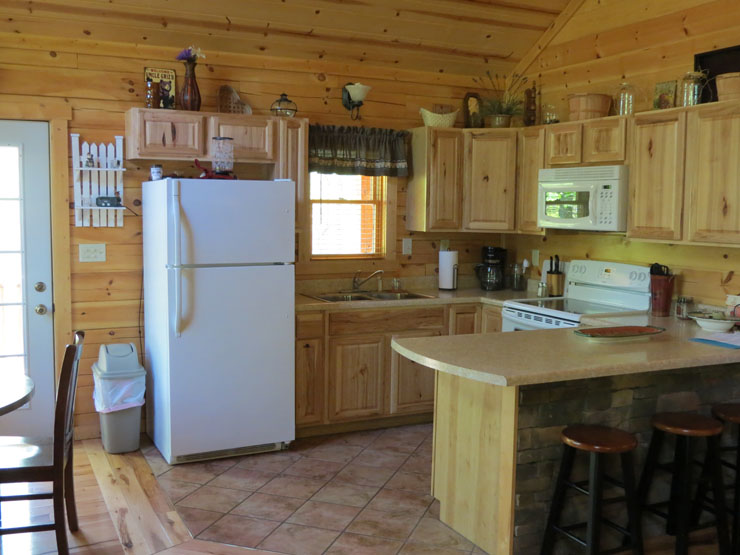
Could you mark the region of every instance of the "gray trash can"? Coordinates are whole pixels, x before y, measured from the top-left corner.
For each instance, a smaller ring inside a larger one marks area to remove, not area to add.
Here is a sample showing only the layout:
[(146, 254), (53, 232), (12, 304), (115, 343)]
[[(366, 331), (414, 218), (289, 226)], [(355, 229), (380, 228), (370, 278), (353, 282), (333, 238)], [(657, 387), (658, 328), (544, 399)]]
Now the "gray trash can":
[(105, 450), (110, 453), (120, 453), (133, 451), (139, 448), (141, 417), (141, 407), (144, 403), (145, 383), (146, 371), (139, 363), (136, 347), (133, 343), (101, 344), (98, 361), (92, 365), (94, 380), (94, 394), (95, 408), (99, 413), (102, 441)]

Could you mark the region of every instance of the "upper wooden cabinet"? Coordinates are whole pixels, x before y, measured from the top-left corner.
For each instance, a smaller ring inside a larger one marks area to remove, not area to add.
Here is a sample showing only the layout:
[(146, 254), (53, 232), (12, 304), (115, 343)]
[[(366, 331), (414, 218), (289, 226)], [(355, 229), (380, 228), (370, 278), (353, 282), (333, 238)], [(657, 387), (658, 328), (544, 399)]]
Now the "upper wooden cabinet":
[(126, 159), (167, 159), (172, 160), (202, 158), (206, 156), (206, 145), (205, 138), (206, 118), (201, 113), (179, 111), (133, 108), (126, 113)]
[(207, 142), (209, 151), (209, 159), (211, 156), (210, 149), (211, 137), (221, 136), (232, 137), (234, 144), (234, 159), (243, 162), (271, 162), (277, 158), (278, 142), (278, 129), (279, 121), (275, 118), (255, 116), (246, 117), (238, 114), (221, 114), (208, 117), (209, 122)]
[(546, 127), (547, 144), (546, 161), (549, 166), (584, 163), (623, 162), (626, 157), (626, 136), (627, 118), (616, 116), (583, 121), (550, 125)]
[(719, 103), (698, 107), (687, 112), (687, 140), (685, 170), (687, 237), (688, 241), (740, 244), (740, 165), (738, 161), (740, 150), (740, 103)]
[(538, 216), (537, 212), (539, 175), (539, 170), (544, 167), (545, 159), (545, 127), (531, 127), (519, 130), (518, 135), (517, 190), (517, 228), (520, 232), (531, 233), (542, 233), (542, 229), (538, 227)]
[(309, 220), (308, 213), (310, 206), (308, 199), (308, 173), (307, 164), (308, 119), (281, 118), (279, 130), (280, 143), (279, 154), (279, 164), (277, 170), (277, 177), (294, 181), (296, 185), (296, 229), (301, 230), (305, 229)]
[(516, 168), (517, 134), (509, 129), (491, 129), (478, 131), (466, 131), (464, 141), (465, 150), (464, 167), (463, 210), (463, 229), (469, 231), (513, 231), (515, 227), (516, 199)]
[(629, 176), (630, 181), (627, 235), (632, 238), (678, 240), (682, 238), (682, 219), (684, 180), (684, 161), (686, 126), (686, 115), (684, 111), (673, 110), (662, 113), (658, 111), (650, 112), (635, 115), (630, 130), (632, 152)]
[(580, 163), (582, 160), (582, 147), (581, 149), (583, 127), (581, 123), (565, 123), (551, 125), (546, 128), (546, 151), (547, 163), (550, 165), (569, 164)]
[(406, 228), (415, 231), (425, 231), (442, 230), (446, 231), (459, 230), (461, 226), (463, 166), (463, 133), (461, 129), (424, 127), (412, 130), (412, 174), (408, 182), (407, 215)]

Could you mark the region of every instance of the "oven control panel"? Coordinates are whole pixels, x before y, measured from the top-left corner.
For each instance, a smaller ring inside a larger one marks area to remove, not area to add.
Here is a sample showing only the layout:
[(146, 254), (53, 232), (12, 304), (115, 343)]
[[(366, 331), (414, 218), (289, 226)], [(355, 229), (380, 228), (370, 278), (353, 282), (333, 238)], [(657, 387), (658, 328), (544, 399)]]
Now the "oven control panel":
[(602, 285), (626, 289), (634, 289), (640, 291), (649, 291), (649, 267), (627, 264), (588, 260), (574, 260), (569, 263), (568, 276), (569, 281), (587, 285)]

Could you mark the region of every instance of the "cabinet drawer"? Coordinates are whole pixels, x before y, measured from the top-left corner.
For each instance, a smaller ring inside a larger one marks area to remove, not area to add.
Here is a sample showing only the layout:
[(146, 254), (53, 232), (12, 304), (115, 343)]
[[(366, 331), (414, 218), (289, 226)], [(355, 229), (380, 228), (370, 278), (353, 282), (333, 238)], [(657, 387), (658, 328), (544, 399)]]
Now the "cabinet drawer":
[(367, 333), (377, 333), (417, 329), (435, 329), (444, 327), (444, 306), (427, 308), (387, 310), (356, 310), (349, 312), (337, 312), (329, 315), (329, 335), (337, 335)]
[(314, 313), (301, 313), (296, 315), (296, 339), (318, 338), (323, 337), (324, 333), (324, 312), (316, 312)]

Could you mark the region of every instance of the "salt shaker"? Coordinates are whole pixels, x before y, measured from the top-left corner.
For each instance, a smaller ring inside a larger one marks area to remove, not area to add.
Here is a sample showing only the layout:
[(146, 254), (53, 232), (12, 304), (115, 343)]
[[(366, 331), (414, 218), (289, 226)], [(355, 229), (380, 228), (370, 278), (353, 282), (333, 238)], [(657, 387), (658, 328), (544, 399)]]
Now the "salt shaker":
[(548, 286), (546, 282), (539, 282), (538, 284), (537, 293), (537, 297), (543, 298), (544, 297), (548, 297), (549, 293), (548, 288)]
[(686, 320), (690, 319), (688, 314), (691, 310), (691, 306), (693, 302), (693, 298), (691, 297), (679, 296), (676, 303), (675, 312), (677, 318)]

